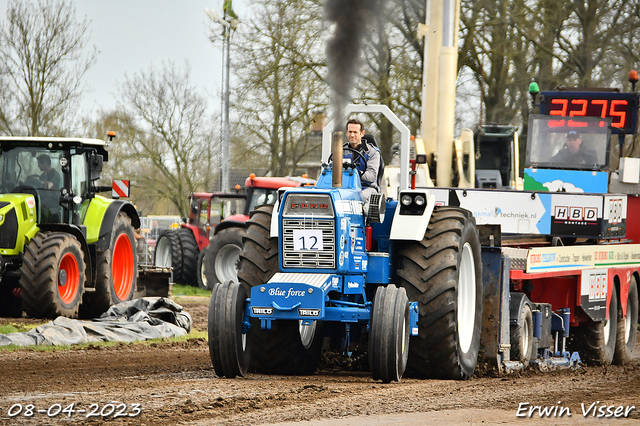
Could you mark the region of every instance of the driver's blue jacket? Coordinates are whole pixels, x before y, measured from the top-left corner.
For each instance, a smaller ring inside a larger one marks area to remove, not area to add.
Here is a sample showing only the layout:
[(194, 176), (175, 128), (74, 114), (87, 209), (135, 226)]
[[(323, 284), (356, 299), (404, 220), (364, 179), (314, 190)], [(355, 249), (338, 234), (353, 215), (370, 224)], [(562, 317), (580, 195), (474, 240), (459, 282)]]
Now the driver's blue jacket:
[[(352, 157), (356, 157), (356, 168), (360, 171), (361, 177), (361, 181), (363, 188), (369, 187), (374, 188), (378, 193), (380, 189), (377, 183), (378, 181), (378, 171), (380, 164), (380, 152), (377, 147), (367, 143), (363, 140), (356, 148), (362, 155), (366, 161), (366, 163), (360, 158), (348, 151), (344, 150), (343, 158), (348, 158), (353, 161)], [(344, 144), (344, 148), (351, 148), (350, 143)]]

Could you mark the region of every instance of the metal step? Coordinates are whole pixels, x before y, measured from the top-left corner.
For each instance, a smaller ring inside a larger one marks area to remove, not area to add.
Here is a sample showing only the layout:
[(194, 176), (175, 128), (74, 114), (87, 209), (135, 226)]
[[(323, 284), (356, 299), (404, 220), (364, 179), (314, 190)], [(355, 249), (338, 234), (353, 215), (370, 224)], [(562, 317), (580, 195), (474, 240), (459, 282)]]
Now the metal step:
[(515, 248), (502, 246), (502, 253), (510, 258), (510, 270), (526, 270), (526, 266), (527, 256), (530, 249)]

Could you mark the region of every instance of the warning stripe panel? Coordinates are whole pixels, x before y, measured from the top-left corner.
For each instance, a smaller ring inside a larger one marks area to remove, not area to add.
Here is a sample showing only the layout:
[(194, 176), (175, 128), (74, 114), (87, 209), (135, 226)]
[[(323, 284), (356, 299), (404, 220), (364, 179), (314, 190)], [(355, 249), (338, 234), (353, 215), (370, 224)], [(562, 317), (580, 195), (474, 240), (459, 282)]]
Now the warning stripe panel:
[(113, 180), (112, 185), (112, 196), (115, 197), (129, 197), (129, 180)]

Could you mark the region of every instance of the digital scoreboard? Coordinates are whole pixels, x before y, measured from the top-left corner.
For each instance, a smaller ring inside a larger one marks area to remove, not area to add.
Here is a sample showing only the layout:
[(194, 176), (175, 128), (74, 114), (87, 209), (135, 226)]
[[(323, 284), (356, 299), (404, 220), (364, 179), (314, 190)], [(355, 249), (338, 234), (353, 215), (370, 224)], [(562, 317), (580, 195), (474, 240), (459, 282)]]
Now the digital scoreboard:
[(549, 121), (549, 126), (581, 128), (586, 124), (580, 121), (580, 117), (592, 117), (611, 118), (612, 133), (633, 134), (637, 123), (638, 113), (638, 93), (627, 93), (603, 91), (541, 91), (541, 114), (557, 116), (558, 120)]

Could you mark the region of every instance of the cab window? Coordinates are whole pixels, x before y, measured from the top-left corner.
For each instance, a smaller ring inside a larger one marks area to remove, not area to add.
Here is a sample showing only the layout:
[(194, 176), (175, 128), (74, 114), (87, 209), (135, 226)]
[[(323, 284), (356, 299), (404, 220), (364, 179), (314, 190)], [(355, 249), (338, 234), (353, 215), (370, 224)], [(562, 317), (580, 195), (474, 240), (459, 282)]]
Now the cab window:
[(71, 191), (74, 196), (81, 196), (82, 198), (86, 198), (88, 190), (88, 177), (87, 164), (84, 153), (80, 154), (75, 154), (71, 156)]

